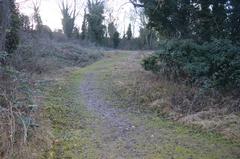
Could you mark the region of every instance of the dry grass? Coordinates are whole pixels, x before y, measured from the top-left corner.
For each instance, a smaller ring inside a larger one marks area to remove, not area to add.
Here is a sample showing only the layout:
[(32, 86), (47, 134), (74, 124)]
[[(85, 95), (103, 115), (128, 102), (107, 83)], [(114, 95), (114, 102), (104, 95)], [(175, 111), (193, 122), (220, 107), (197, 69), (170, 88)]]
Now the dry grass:
[(147, 55), (138, 53), (130, 56), (128, 60), (122, 63), (116, 65), (111, 77), (112, 79), (112, 86), (115, 90), (114, 94), (116, 94), (139, 110), (153, 111), (166, 118), (184, 123), (188, 125), (195, 125), (207, 131), (213, 131), (222, 133), (228, 138), (239, 140), (240, 138), (240, 118), (239, 113), (240, 103), (239, 99), (232, 96), (225, 96), (214, 91), (204, 91), (198, 88), (190, 87), (183, 84), (170, 81), (160, 76), (155, 75), (142, 69), (139, 62)]
[[(31, 158), (31, 153), (35, 151), (39, 153), (42, 151), (41, 146), (47, 144), (47, 136), (44, 125), (40, 125), (41, 120), (38, 120), (39, 114), (41, 110), (36, 103), (36, 95), (33, 91), (34, 86), (32, 82), (27, 75), (17, 72), (12, 68), (2, 68), (0, 79), (1, 79), (0, 86), (0, 134), (0, 158)], [(39, 145), (35, 143), (41, 144)]]
[(19, 71), (24, 71), (30, 73), (39, 73), (37, 74), (46, 73), (50, 73), (62, 68), (69, 67), (73, 67), (75, 66), (82, 67), (92, 63), (102, 57), (102, 53), (100, 48), (96, 48), (94, 47), (90, 48), (86, 48), (82, 46), (78, 43), (67, 41), (59, 42), (53, 39), (43, 38), (35, 38), (30, 35), (26, 35), (30, 38), (24, 40), (19, 46), (18, 49), (9, 62)]

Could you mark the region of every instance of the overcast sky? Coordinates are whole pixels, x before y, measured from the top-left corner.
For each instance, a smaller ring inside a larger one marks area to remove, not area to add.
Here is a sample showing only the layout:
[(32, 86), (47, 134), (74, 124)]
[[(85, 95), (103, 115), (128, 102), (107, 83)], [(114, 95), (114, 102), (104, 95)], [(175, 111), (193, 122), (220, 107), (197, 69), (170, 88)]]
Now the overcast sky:
[[(134, 14), (134, 9), (132, 5), (130, 4), (128, 0), (105, 0), (106, 15), (104, 16), (108, 19), (109, 12), (111, 12), (119, 31), (123, 33), (124, 29), (126, 30), (130, 22), (130, 18), (132, 22), (133, 21), (138, 18)], [(62, 19), (61, 13), (59, 7), (59, 2), (62, 0), (41, 0), (40, 13), (42, 20), (44, 25), (48, 25), (52, 30), (58, 29), (62, 29), (61, 19)], [(16, 0), (16, 1), (19, 5), (20, 12), (31, 17), (33, 14), (33, 1), (35, 0)], [(86, 6), (86, 1), (88, 0), (77, 0), (78, 2), (77, 7), (80, 11), (80, 13), (76, 21), (76, 23), (77, 27), (81, 28), (82, 19), (83, 15), (84, 9)], [(138, 27), (134, 27), (134, 33), (136, 37), (138, 34)], [(73, 0), (67, 0), (69, 3), (73, 2)], [(136, 26), (138, 25), (136, 21)], [(107, 23), (107, 19), (105, 23)]]

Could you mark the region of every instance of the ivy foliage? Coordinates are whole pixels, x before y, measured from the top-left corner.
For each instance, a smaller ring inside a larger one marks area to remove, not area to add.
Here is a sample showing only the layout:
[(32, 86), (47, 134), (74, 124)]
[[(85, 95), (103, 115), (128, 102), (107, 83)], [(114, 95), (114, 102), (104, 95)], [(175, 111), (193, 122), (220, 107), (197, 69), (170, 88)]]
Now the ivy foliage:
[(176, 80), (184, 80), (188, 83), (195, 84), (206, 87), (212, 87), (224, 89), (236, 89), (240, 90), (240, 48), (239, 44), (240, 30), (240, 1), (236, 0), (214, 0), (210, 1), (202, 0), (132, 0), (132, 3), (136, 6), (140, 6), (144, 8), (144, 12), (149, 21), (148, 26), (154, 29), (163, 37), (167, 39), (173, 39), (165, 43), (158, 52), (143, 61), (143, 65), (146, 70), (150, 70), (156, 73), (163, 73), (169, 78)]
[(202, 86), (208, 86), (217, 88), (232, 89), (240, 89), (240, 47), (232, 44), (231, 40), (216, 40), (216, 39), (211, 42), (206, 42), (202, 44), (195, 43), (193, 40), (174, 40), (168, 41), (161, 47), (162, 49), (151, 56), (145, 59), (142, 64), (146, 70), (150, 70), (156, 73), (161, 73), (172, 79), (176, 80), (181, 79), (185, 79), (189, 83), (196, 83)]
[(88, 4), (87, 2), (88, 8), (88, 12), (90, 12), (86, 15), (88, 26), (88, 36), (91, 41), (97, 43), (97, 44), (101, 44), (104, 38), (104, 35), (106, 28), (103, 24), (104, 18), (104, 1), (98, 0), (94, 1), (88, 0)]
[(19, 34), (18, 34), (20, 27), (20, 17), (19, 12), (16, 6), (14, 1), (12, 0), (8, 2), (10, 3), (10, 9), (11, 15), (10, 19), (11, 19), (10, 23), (10, 27), (7, 31), (6, 38), (5, 46), (8, 53), (13, 53), (15, 49), (16, 50), (18, 45), (20, 41)]

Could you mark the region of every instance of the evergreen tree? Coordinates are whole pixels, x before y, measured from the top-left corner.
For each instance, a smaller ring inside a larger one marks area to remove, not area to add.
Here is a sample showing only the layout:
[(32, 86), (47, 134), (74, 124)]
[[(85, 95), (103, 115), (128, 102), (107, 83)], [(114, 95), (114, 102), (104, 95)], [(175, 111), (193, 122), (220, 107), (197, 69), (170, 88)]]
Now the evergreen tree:
[(225, 8), (225, 4), (227, 3), (227, 0), (213, 0), (212, 11), (212, 23), (213, 33), (213, 37), (218, 38), (224, 38), (228, 37), (227, 32), (228, 29), (225, 28), (229, 27), (227, 25), (227, 12)]
[(127, 32), (127, 38), (129, 41), (132, 37), (132, 31), (131, 24), (129, 24)]
[(120, 42), (120, 36), (119, 38), (120, 35), (118, 31), (116, 31), (113, 35), (113, 39), (112, 37), (113, 41), (113, 45), (115, 49), (117, 48)]
[(135, 7), (144, 7), (144, 12), (148, 18), (149, 21), (148, 26), (153, 28), (159, 32), (162, 35), (169, 38), (175, 37), (182, 39), (193, 39), (199, 42), (203, 42), (210, 41), (214, 38), (227, 38), (231, 39), (235, 43), (240, 41), (240, 0), (213, 0), (209, 1), (205, 0), (162, 0), (131, 0)]
[(108, 24), (108, 33), (111, 39), (112, 37), (113, 39), (113, 37), (115, 33), (116, 32), (117, 32), (116, 28), (113, 22), (112, 22)]
[(177, 11), (176, 16), (176, 20), (175, 27), (176, 32), (180, 38), (189, 38), (187, 37), (191, 36), (191, 28), (192, 20), (193, 20), (191, 12), (189, 11), (190, 9), (193, 10), (193, 7), (191, 5), (191, 0), (180, 0), (179, 3), (176, 4)]
[(210, 7), (210, 2), (205, 0), (199, 0), (199, 5), (197, 13), (196, 26), (195, 30), (199, 39), (197, 39), (203, 42), (204, 41), (209, 41), (211, 38), (211, 34), (213, 30), (212, 25), (212, 17)]
[(20, 17), (20, 21), (21, 29), (24, 31), (29, 31), (30, 29), (30, 21), (28, 16), (21, 14)]
[(103, 1), (99, 0), (94, 1), (88, 0), (88, 11), (89, 13), (87, 14), (88, 30), (88, 36), (92, 42), (97, 42), (95, 43), (101, 44), (104, 38), (104, 35), (106, 27), (103, 25), (104, 15), (103, 17), (104, 11), (104, 5)]
[(4, 0), (0, 1), (0, 51), (3, 52), (1, 51), (6, 51), (5, 48), (6, 36), (6, 32), (8, 28), (9, 24), (10, 7), (9, 6), (8, 0)]
[(20, 22), (19, 13), (18, 9), (16, 8), (15, 1), (13, 0), (9, 0), (10, 8), (11, 17), (10, 18), (10, 26), (9, 30), (6, 35), (6, 39), (5, 46), (7, 52), (9, 53), (13, 53), (14, 50), (16, 50), (20, 40), (19, 37)]
[(87, 35), (87, 23), (86, 18), (87, 14), (86, 13), (86, 8), (84, 11), (84, 18), (82, 24), (82, 29), (81, 27), (82, 30), (81, 35), (81, 39), (84, 40), (85, 40), (85, 39)]
[(74, 29), (76, 16), (77, 16), (76, 13), (76, 0), (74, 2), (74, 7), (72, 10), (68, 2), (64, 3), (66, 2), (62, 1), (61, 6), (61, 12), (63, 17), (62, 22), (64, 34), (69, 38), (71, 37)]
[(230, 0), (230, 4), (231, 8), (230, 15), (230, 35), (232, 40), (236, 42), (240, 42), (240, 1), (238, 0)]

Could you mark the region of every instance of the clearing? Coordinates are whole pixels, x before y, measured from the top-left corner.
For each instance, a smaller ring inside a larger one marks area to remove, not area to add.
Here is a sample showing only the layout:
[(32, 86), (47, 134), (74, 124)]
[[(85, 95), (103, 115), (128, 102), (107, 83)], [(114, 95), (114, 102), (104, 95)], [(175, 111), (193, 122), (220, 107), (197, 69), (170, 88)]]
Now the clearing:
[[(153, 113), (145, 113), (128, 109), (132, 106), (120, 106), (122, 102), (117, 97), (112, 99), (113, 94), (108, 94), (110, 87), (112, 72), (116, 72), (119, 65), (123, 64), (131, 58), (135, 58), (138, 52), (120, 52), (106, 53), (103, 59), (91, 65), (84, 68), (78, 68), (67, 75), (62, 79), (48, 91), (48, 97), (45, 102), (46, 117), (51, 120), (52, 133), (54, 137), (53, 147), (41, 158), (86, 159), (155, 159), (240, 159), (240, 144), (226, 140), (220, 135), (212, 133), (207, 133), (159, 118)], [(133, 60), (137, 66), (140, 62), (139, 59)]]

